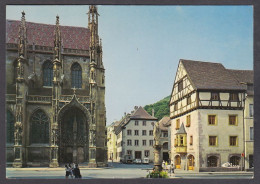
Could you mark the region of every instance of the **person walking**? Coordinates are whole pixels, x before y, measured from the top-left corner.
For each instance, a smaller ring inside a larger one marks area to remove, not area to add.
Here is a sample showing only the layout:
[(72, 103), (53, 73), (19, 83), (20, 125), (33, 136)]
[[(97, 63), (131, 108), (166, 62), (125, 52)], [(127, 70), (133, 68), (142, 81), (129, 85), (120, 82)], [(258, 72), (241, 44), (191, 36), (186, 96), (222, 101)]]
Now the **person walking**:
[(75, 178), (81, 178), (80, 170), (78, 164), (76, 164), (74, 170), (74, 174)]
[(162, 166), (163, 171), (165, 168), (165, 161), (163, 159)]
[(171, 163), (170, 170), (171, 174), (174, 174), (174, 171), (175, 167), (173, 163)]
[(168, 169), (167, 165), (168, 167), (168, 162), (166, 160), (165, 165), (165, 171), (169, 170)]
[(71, 164), (68, 165), (70, 173), (68, 174), (72, 177), (70, 178), (73, 178), (73, 170)]
[(67, 164), (66, 166), (65, 164), (65, 170), (66, 174), (65, 172), (65, 177), (67, 180), (70, 174), (70, 169)]

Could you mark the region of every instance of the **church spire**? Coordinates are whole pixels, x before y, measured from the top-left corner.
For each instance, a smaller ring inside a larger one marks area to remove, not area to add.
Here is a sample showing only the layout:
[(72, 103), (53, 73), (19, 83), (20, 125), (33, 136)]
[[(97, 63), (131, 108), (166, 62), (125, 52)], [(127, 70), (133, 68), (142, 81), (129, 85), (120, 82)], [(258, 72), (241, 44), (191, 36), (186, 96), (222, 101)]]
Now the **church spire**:
[(91, 62), (97, 62), (96, 59), (96, 52), (95, 54), (98, 45), (99, 45), (98, 28), (98, 17), (99, 15), (97, 11), (97, 7), (95, 5), (91, 5), (89, 8), (88, 17), (88, 27), (90, 31), (90, 58)]
[(25, 58), (26, 56), (26, 47), (27, 43), (25, 42), (27, 42), (26, 33), (25, 15), (25, 13), (23, 10), (21, 20), (19, 28), (19, 36), (18, 49), (19, 47), (18, 52), (18, 56), (21, 57)]
[(61, 37), (59, 23), (59, 17), (57, 14), (56, 19), (56, 23), (54, 35), (55, 35), (54, 44), (54, 58), (55, 60), (59, 60), (60, 62), (60, 58), (61, 42)]

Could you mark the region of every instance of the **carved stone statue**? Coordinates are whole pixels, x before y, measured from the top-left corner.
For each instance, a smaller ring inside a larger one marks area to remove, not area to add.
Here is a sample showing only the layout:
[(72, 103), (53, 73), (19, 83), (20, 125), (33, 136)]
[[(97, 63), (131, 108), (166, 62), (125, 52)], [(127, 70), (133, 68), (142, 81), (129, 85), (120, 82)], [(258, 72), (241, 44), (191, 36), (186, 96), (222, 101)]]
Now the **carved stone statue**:
[(160, 136), (161, 132), (159, 126), (159, 122), (156, 122), (153, 130), (154, 142), (155, 140), (155, 145), (159, 145), (160, 143)]

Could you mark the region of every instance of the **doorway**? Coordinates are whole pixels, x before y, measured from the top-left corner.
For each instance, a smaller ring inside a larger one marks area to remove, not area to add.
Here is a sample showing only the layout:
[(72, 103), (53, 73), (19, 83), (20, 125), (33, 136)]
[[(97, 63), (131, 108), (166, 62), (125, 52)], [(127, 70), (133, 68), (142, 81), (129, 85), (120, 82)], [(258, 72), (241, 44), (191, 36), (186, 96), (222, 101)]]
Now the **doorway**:
[(178, 155), (176, 155), (175, 158), (175, 165), (176, 169), (180, 169), (181, 167), (181, 157)]
[(135, 159), (141, 159), (141, 151), (135, 151)]
[(59, 155), (59, 162), (62, 163), (79, 163), (88, 162), (88, 124), (86, 118), (84, 114), (80, 109), (76, 108), (70, 108), (65, 112), (60, 124)]
[(189, 155), (187, 159), (188, 159), (188, 170), (194, 170), (195, 161), (194, 160), (194, 156), (193, 155)]

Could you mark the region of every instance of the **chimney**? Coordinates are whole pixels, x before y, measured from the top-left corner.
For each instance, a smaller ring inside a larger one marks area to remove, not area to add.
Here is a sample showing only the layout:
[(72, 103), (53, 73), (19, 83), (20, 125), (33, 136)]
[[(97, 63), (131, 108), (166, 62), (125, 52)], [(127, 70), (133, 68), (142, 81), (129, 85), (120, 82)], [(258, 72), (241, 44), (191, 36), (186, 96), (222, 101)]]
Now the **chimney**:
[(154, 118), (154, 109), (152, 109), (152, 115)]
[(126, 116), (126, 112), (124, 112), (124, 116)]

